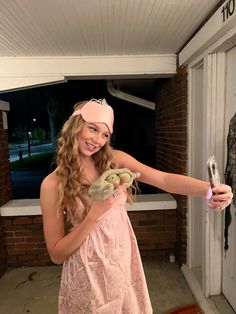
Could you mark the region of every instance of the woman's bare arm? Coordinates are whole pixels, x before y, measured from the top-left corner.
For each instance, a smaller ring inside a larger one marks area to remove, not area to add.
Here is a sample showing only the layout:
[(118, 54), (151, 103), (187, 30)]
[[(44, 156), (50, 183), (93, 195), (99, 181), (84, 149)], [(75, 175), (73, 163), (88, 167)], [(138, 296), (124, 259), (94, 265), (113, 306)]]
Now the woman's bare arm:
[[(188, 176), (171, 173), (164, 172), (145, 165), (134, 158), (130, 155), (121, 151), (113, 150), (114, 161), (117, 166), (121, 168), (125, 167), (135, 172), (139, 172), (141, 176), (137, 179), (144, 183), (149, 184), (170, 193), (185, 195), (200, 196), (205, 197), (207, 193), (210, 186), (209, 182), (204, 181), (193, 178)], [(212, 198), (213, 201), (210, 206), (213, 208), (219, 206), (223, 209), (231, 202), (232, 196), (231, 188), (227, 185), (222, 184), (217, 187), (213, 189), (214, 194)]]

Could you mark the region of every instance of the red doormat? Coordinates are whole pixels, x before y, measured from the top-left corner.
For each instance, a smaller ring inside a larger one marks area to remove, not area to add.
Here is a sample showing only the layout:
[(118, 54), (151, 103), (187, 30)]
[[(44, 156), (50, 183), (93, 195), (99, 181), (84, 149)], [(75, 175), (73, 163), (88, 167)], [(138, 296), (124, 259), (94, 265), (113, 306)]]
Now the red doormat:
[(204, 314), (200, 308), (195, 304), (191, 305), (189, 305), (179, 308), (174, 309), (167, 312), (166, 314)]

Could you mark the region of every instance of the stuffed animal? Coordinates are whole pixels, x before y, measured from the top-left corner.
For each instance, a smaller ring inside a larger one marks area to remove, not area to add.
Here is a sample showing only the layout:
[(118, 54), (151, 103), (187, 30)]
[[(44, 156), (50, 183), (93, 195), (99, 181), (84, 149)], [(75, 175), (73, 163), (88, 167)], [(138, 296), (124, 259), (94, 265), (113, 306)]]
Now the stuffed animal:
[(119, 186), (120, 184), (125, 183), (125, 187), (127, 188), (131, 186), (133, 184), (133, 180), (139, 177), (141, 173), (134, 173), (129, 170), (130, 169), (125, 168), (122, 168), (118, 169), (110, 169), (104, 172), (90, 187), (88, 192), (92, 199), (95, 200), (100, 201), (105, 199), (112, 195)]

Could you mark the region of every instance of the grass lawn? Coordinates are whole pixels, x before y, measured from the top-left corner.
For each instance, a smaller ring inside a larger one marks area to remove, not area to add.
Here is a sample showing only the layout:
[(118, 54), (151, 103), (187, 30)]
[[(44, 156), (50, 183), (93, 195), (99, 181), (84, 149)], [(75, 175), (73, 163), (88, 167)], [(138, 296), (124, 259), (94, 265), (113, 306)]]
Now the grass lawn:
[(51, 169), (55, 156), (55, 151), (51, 151), (47, 152), (23, 158), (22, 162), (18, 160), (11, 162), (11, 170), (21, 169), (34, 170), (38, 169), (47, 170)]

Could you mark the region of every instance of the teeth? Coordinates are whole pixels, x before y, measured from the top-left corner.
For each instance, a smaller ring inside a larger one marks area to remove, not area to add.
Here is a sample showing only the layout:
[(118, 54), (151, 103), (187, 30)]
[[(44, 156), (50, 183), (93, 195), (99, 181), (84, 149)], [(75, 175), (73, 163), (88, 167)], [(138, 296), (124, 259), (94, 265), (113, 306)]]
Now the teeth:
[(90, 143), (87, 143), (88, 146), (94, 149), (96, 148), (96, 146)]

